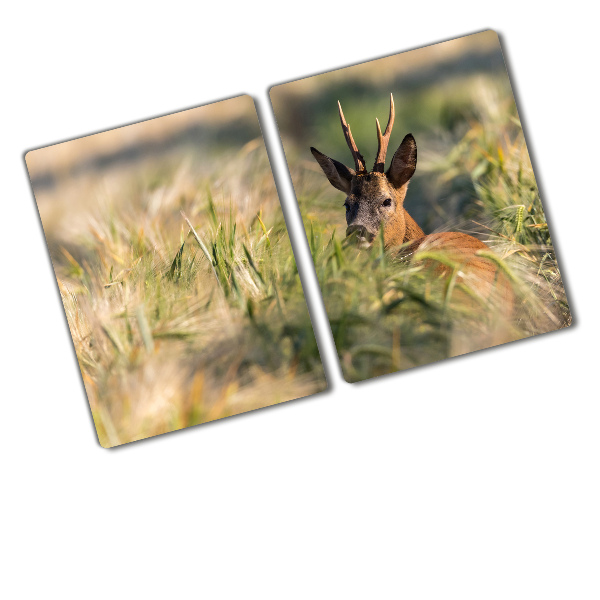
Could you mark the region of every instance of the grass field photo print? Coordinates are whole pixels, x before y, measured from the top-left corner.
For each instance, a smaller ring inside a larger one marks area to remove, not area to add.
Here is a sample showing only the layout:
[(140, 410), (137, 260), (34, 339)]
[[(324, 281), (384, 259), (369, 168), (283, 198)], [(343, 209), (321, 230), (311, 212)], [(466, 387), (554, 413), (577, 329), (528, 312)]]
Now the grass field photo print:
[(252, 98), (243, 96), (28, 152), (26, 162), (93, 417), (101, 445), (110, 447), (310, 395), (326, 389), (326, 380)]
[(495, 31), (485, 32), (272, 87), (270, 95), (344, 376), (351, 383), (563, 328), (571, 323), (570, 311), (499, 42)]

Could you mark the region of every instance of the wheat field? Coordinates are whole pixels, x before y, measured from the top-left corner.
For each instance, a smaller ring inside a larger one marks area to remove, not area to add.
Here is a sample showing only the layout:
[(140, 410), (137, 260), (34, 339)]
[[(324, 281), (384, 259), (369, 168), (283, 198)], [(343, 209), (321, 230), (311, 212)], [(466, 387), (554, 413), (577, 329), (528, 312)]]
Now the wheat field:
[[(496, 34), (490, 31), (271, 88), (271, 98), (345, 380), (356, 382), (566, 327), (572, 320), (534, 173)], [(340, 100), (355, 140), (368, 162), (376, 155), (375, 116), (386, 123), (390, 91), (395, 96), (396, 116), (387, 163), (405, 134), (413, 132), (418, 144), (418, 168), (409, 186), (405, 207), (426, 232), (459, 231), (476, 236), (490, 246), (485, 258), (495, 263), (515, 302), (510, 315), (499, 294), (480, 295), (476, 281), (463, 276), (461, 264), (441, 254), (416, 253), (410, 260), (397, 260), (398, 248), (384, 251), (382, 238), (367, 252), (345, 242), (344, 194), (332, 188), (309, 151), (310, 145), (348, 166), (352, 160), (341, 129), (336, 102)], [(441, 263), (450, 271), (451, 277), (440, 277), (434, 268)]]
[(100, 443), (110, 447), (313, 394), (327, 387), (303, 292), (252, 100), (242, 97), (29, 153), (27, 161), (49, 250)]

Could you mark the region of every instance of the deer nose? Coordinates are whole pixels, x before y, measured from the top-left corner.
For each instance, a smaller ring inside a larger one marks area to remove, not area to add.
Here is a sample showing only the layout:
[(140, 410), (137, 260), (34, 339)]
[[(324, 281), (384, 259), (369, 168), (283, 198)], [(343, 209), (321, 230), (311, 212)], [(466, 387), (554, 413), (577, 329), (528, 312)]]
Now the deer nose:
[(346, 237), (351, 237), (349, 236), (355, 235), (357, 242), (364, 242), (369, 243), (374, 239), (374, 235), (369, 232), (363, 225), (350, 225), (346, 231)]
[(374, 236), (368, 232), (366, 228), (362, 225), (352, 225), (347, 228), (346, 233), (346, 238), (354, 234), (359, 238), (364, 238), (370, 241)]

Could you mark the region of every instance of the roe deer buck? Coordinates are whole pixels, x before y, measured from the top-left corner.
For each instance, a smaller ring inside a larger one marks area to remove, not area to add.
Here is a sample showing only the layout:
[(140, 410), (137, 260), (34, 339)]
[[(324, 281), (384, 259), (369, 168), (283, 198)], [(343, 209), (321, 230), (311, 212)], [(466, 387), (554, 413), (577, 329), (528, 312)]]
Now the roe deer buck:
[[(364, 160), (355, 143), (339, 102), (339, 114), (344, 135), (355, 162), (355, 170), (325, 155), (311, 146), (311, 152), (332, 185), (347, 195), (345, 203), (347, 227), (346, 236), (355, 235), (361, 247), (369, 247), (382, 227), (385, 249), (409, 243), (400, 251), (400, 256), (410, 255), (419, 250), (442, 252), (461, 267), (461, 276), (470, 276), (474, 286), (484, 298), (489, 296), (497, 276), (496, 263), (476, 254), (480, 251), (491, 251), (487, 245), (473, 236), (457, 232), (445, 232), (426, 235), (403, 206), (408, 184), (416, 169), (417, 161), (417, 145), (411, 133), (407, 134), (392, 159), (389, 169), (384, 172), (387, 149), (395, 117), (393, 98), (390, 94), (390, 112), (387, 126), (383, 135), (377, 118), (378, 151), (373, 170), (367, 171)], [(505, 279), (501, 274), (503, 302), (512, 305), (512, 299)], [(449, 272), (448, 268), (440, 263), (437, 272)]]

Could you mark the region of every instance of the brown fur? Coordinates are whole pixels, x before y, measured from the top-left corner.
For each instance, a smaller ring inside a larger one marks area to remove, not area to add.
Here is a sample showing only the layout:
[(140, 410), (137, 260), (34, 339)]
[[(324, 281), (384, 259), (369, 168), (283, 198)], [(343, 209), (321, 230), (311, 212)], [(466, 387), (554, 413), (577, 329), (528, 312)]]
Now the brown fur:
[[(495, 263), (484, 256), (478, 256), (479, 251), (489, 252), (490, 248), (483, 242), (472, 236), (457, 232), (443, 232), (419, 237), (399, 252), (398, 258), (408, 257), (417, 252), (428, 252), (441, 254), (455, 264), (459, 269), (457, 283), (467, 280), (471, 288), (478, 293), (481, 299), (493, 300), (493, 304), (497, 307), (499, 314), (506, 318), (511, 316), (514, 303), (514, 294), (509, 281), (504, 273), (499, 272)], [(453, 270), (442, 263), (436, 262), (434, 266), (436, 274), (448, 276)], [(469, 299), (459, 293), (459, 298), (463, 303)]]
[[(447, 258), (460, 267), (460, 279), (469, 279), (472, 287), (484, 298), (488, 298), (494, 289), (500, 290), (502, 304), (512, 311), (513, 298), (509, 283), (502, 274), (497, 273), (496, 263), (476, 254), (481, 251), (489, 251), (489, 247), (477, 238), (463, 233), (449, 232), (426, 235), (404, 207), (409, 181), (415, 172), (417, 163), (417, 146), (412, 134), (407, 134), (393, 157), (388, 171), (384, 173), (385, 154), (394, 117), (393, 99), (391, 99), (390, 120), (384, 136), (377, 122), (377, 128), (380, 146), (373, 172), (365, 169), (363, 157), (358, 151), (340, 107), (340, 115), (345, 136), (355, 159), (356, 171), (326, 156), (314, 148), (310, 150), (332, 185), (347, 194), (346, 205), (347, 236), (354, 235), (362, 245), (371, 244), (379, 231), (383, 229), (384, 245), (388, 249), (411, 242), (399, 253), (400, 257), (411, 255), (418, 251), (428, 251), (445, 254)], [(446, 274), (451, 270), (438, 262), (436, 272)]]
[(402, 243), (405, 243), (411, 240), (414, 240), (425, 236), (423, 231), (404, 208), (404, 216), (406, 225), (405, 234)]

